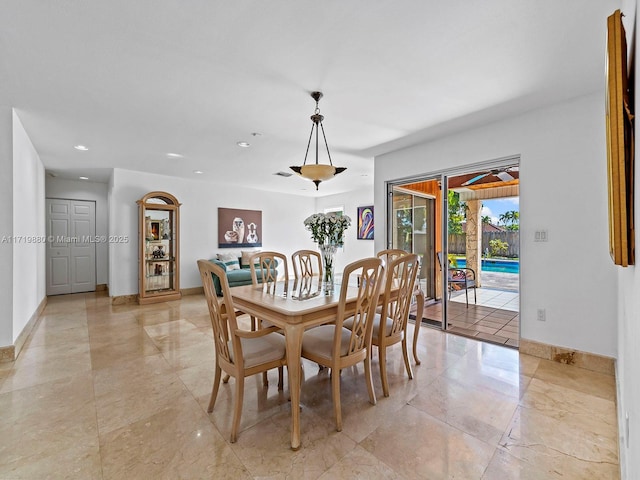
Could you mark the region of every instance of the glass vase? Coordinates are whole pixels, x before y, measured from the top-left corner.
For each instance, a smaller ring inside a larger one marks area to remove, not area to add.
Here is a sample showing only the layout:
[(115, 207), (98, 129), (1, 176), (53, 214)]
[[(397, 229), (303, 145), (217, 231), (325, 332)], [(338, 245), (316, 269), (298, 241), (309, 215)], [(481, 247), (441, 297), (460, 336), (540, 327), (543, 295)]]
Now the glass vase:
[(324, 293), (328, 295), (333, 293), (335, 275), (334, 258), (337, 247), (335, 244), (323, 244), (319, 246), (321, 254), (323, 266), (323, 271), (322, 286)]

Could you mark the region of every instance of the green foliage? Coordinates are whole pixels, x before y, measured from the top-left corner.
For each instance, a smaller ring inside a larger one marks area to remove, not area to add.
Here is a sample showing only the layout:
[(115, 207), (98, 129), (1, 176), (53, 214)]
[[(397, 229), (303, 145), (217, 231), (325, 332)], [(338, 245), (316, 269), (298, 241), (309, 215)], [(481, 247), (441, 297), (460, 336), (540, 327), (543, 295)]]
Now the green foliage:
[(514, 231), (519, 231), (519, 211), (507, 211), (500, 215), (499, 222), (503, 224), (507, 230)]
[(492, 257), (499, 256), (506, 256), (508, 252), (509, 247), (508, 243), (498, 239), (494, 239), (489, 242), (490, 254)]
[(486, 215), (481, 217), (481, 220), (483, 224), (489, 224), (491, 223), (491, 219), (490, 216), (486, 216)]
[(412, 252), (413, 215), (412, 214), (413, 210), (408, 207), (397, 209), (396, 214), (397, 247), (397, 248)]
[(461, 202), (459, 198), (459, 193), (449, 190), (448, 193), (448, 234), (459, 234), (463, 233), (462, 226), (462, 222), (466, 220), (466, 212), (467, 206), (465, 202)]

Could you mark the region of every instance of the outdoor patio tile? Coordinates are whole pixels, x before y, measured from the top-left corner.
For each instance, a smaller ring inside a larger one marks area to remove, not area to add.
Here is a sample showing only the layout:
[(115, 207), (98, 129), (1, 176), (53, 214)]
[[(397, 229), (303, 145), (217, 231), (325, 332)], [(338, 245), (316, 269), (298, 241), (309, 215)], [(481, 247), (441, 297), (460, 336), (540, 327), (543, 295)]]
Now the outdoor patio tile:
[(453, 327), (449, 328), (448, 327), (447, 332), (460, 334), (463, 335), (471, 337), (475, 337), (478, 333), (477, 331), (474, 331), (462, 328), (457, 327)]
[(469, 329), (483, 333), (493, 334), (497, 333), (498, 329), (496, 328), (488, 327), (480, 325), (475, 324), (475, 325), (470, 326)]
[(497, 332), (496, 331), (496, 335), (510, 339), (519, 339), (519, 333), (515, 332), (510, 332), (502, 330), (501, 330)]

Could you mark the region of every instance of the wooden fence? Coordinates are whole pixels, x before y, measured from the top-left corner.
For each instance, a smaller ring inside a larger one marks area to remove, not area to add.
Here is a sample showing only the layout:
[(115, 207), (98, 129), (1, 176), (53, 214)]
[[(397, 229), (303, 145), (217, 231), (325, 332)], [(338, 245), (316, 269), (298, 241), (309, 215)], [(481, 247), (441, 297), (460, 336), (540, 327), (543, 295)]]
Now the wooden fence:
[[(508, 251), (506, 256), (512, 258), (519, 258), (520, 236), (520, 231), (504, 231), (502, 232), (483, 232), (482, 237), (482, 252), (483, 256), (490, 251), (489, 242), (494, 239), (498, 239), (508, 244)], [(449, 253), (464, 255), (466, 254), (466, 234), (449, 234), (448, 239), (449, 249)]]

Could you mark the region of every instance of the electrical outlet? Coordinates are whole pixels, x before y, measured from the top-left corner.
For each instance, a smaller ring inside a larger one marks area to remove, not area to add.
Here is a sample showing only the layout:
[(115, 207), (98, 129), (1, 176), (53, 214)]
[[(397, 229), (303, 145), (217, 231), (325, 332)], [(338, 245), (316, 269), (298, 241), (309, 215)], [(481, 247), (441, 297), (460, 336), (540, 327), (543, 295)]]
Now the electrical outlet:
[(546, 321), (546, 310), (544, 309), (538, 309), (537, 312), (537, 320), (542, 322)]

